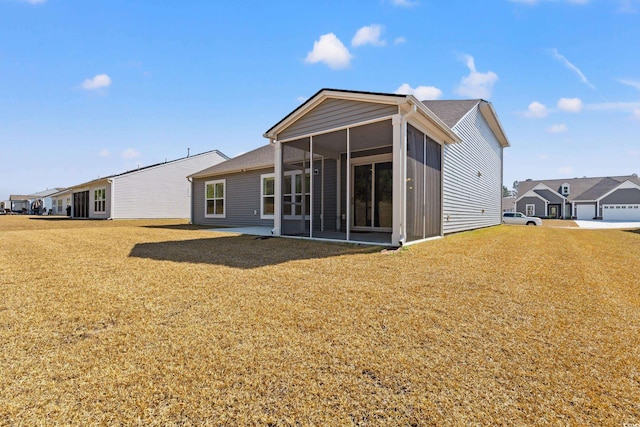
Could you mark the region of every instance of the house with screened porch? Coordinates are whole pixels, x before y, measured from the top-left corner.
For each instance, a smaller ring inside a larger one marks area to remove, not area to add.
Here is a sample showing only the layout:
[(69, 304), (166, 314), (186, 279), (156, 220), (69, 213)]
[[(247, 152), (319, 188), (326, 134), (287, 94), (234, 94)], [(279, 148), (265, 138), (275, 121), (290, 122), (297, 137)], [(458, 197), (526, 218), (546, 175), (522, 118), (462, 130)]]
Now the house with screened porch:
[(501, 224), (503, 150), (509, 143), (492, 105), (483, 100), (421, 101), (412, 95), (322, 89), (264, 133), (270, 144), (188, 176), (192, 183), (192, 223), (217, 227), (268, 227), (273, 235), (398, 246), (422, 241), (449, 233)]

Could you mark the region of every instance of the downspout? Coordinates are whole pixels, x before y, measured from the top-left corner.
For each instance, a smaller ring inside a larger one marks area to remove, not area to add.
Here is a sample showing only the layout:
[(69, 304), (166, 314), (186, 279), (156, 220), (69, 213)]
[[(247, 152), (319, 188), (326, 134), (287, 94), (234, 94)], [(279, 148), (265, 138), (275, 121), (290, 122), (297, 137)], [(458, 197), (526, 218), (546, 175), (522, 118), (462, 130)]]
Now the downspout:
[(189, 202), (190, 208), (190, 220), (189, 224), (193, 224), (194, 222), (194, 205), (193, 207), (194, 201), (193, 195), (194, 193), (193, 184), (193, 180), (190, 176), (186, 178), (190, 184), (190, 204)]
[(115, 181), (112, 179), (107, 179), (107, 180), (110, 185), (110, 210), (109, 208), (110, 214), (109, 219), (113, 220), (114, 218), (114, 206)]

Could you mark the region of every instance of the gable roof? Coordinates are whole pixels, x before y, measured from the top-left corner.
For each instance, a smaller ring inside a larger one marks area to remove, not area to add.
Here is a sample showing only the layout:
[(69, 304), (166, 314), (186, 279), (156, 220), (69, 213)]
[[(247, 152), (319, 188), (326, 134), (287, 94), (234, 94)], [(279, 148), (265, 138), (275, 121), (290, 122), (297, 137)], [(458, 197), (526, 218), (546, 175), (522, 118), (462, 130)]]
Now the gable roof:
[(453, 129), (463, 118), (463, 117), (473, 109), (477, 107), (502, 147), (509, 147), (510, 143), (508, 140), (496, 113), (491, 103), (482, 99), (472, 99), (468, 100), (426, 100), (421, 102), (449, 126)]
[(209, 154), (215, 153), (224, 159), (222, 162), (223, 163), (230, 158), (218, 150), (211, 150), (209, 151), (176, 159), (169, 161), (162, 162), (142, 167), (124, 172), (103, 177), (102, 177), (72, 186), (65, 190), (59, 191), (59, 193), (72, 188), (81, 187), (102, 181), (131, 174), (136, 173), (150, 169), (174, 163), (191, 159), (197, 157)]
[(422, 117), (426, 118), (445, 143), (460, 142), (460, 137), (434, 113), (413, 95), (358, 91), (323, 88), (318, 91), (310, 98), (287, 115), (264, 133), (263, 136), (271, 140), (276, 140), (281, 133), (310, 111), (328, 99), (342, 99), (347, 100), (378, 103), (401, 106), (412, 108)]
[(541, 183), (547, 186), (560, 195), (562, 184), (569, 184), (570, 188), (570, 194), (566, 197), (568, 201), (572, 202), (576, 200), (580, 201), (595, 200), (621, 183), (628, 180), (640, 185), (640, 180), (637, 176), (631, 175), (626, 176), (600, 177), (589, 177), (565, 179), (533, 180), (519, 181), (518, 194), (524, 194)]
[(10, 201), (17, 201), (35, 199), (41, 198), (45, 198), (57, 193), (64, 189), (60, 188), (52, 188), (54, 189), (49, 189), (34, 193), (27, 195), (10, 195)]
[(199, 178), (225, 174), (241, 172), (247, 170), (265, 169), (274, 166), (274, 148), (272, 144), (268, 144), (258, 148), (225, 161), (213, 166), (188, 176), (188, 178)]
[(479, 104), (482, 100), (480, 99), (474, 99), (470, 100), (426, 100), (420, 101), (444, 122), (448, 126), (452, 128), (473, 108)]

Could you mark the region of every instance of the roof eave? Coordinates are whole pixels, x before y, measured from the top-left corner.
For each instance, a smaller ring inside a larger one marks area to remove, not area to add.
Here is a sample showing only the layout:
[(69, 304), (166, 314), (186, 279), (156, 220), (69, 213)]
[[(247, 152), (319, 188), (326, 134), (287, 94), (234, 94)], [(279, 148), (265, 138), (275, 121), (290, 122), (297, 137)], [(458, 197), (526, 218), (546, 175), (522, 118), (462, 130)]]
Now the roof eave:
[(511, 145), (502, 126), (496, 113), (491, 103), (484, 100), (480, 102), (480, 111), (502, 147), (510, 147)]

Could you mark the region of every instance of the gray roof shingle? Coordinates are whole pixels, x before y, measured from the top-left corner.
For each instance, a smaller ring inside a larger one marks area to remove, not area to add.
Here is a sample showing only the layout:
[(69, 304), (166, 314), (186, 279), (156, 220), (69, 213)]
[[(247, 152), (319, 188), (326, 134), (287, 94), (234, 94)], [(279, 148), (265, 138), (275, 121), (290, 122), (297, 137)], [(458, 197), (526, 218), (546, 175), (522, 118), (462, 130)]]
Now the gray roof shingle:
[(468, 112), (482, 101), (481, 99), (474, 99), (470, 100), (428, 100), (420, 101), (437, 116), (448, 126), (451, 128), (457, 124)]

